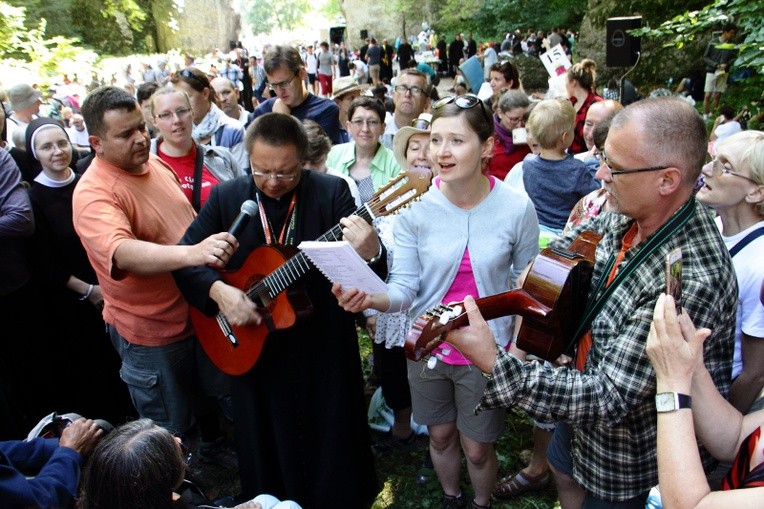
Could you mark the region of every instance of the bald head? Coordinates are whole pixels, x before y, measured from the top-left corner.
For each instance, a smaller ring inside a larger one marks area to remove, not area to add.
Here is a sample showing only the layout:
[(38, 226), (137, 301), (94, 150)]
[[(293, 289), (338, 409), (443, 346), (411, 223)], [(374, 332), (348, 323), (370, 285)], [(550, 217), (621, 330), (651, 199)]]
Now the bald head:
[(583, 134), (587, 150), (591, 151), (595, 145), (593, 135), (594, 131), (598, 124), (607, 119), (612, 117), (614, 114), (623, 109), (623, 105), (619, 102), (614, 100), (603, 100), (591, 104), (588, 110), (583, 130)]
[(674, 97), (657, 97), (639, 101), (628, 106), (616, 114), (611, 125), (611, 130), (624, 129), (635, 133), (635, 140), (639, 140), (643, 146), (638, 147), (648, 164), (671, 166), (681, 170), (685, 184), (694, 185), (704, 163), (707, 149), (707, 136), (705, 124), (696, 110), (684, 100)]
[(228, 78), (222, 77), (216, 77), (211, 82), (211, 86), (215, 91), (220, 101), (221, 109), (230, 117), (238, 120), (241, 114), (238, 103), (239, 99), (239, 90)]

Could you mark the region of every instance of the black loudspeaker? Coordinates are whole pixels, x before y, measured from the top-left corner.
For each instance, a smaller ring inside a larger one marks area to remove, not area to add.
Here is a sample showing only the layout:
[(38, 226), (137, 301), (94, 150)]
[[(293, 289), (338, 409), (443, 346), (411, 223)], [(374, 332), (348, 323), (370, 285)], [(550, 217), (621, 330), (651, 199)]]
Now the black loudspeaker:
[(329, 30), (329, 39), (332, 44), (340, 44), (344, 40), (345, 34), (345, 27), (331, 27)]
[(636, 64), (641, 50), (641, 38), (628, 35), (627, 30), (637, 29), (642, 27), (642, 17), (636, 16), (634, 17), (620, 17), (607, 19), (606, 30), (607, 37), (606, 44), (606, 65), (609, 67), (628, 67)]
[(368, 31), (367, 29), (364, 29), (360, 30), (360, 37), (363, 41), (364, 40), (368, 38)]

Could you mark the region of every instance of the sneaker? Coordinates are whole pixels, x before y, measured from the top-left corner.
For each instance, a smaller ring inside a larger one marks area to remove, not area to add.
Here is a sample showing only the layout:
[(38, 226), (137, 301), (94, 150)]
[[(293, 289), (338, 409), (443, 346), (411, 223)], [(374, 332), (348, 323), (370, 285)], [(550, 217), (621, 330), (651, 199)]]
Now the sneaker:
[(466, 502), (465, 498), (461, 492), (458, 496), (450, 496), (444, 494), (441, 500), (441, 509), (460, 509), (466, 507), (465, 501)]
[(212, 442), (201, 442), (199, 446), (198, 457), (201, 462), (218, 465), (231, 470), (238, 470), (238, 462), (236, 454), (228, 440), (223, 436)]
[(417, 437), (415, 432), (412, 430), (410, 435), (406, 438), (399, 438), (392, 434), (392, 432), (388, 433), (386, 437), (373, 445), (374, 448), (377, 452), (382, 453), (411, 450), (416, 444)]

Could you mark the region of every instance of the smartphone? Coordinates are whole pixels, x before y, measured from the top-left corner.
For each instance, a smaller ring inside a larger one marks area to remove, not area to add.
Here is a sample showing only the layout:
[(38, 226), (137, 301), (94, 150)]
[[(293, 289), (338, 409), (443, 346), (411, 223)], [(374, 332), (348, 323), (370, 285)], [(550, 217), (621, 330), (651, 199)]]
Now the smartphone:
[(676, 304), (677, 314), (681, 313), (682, 309), (681, 305), (682, 287), (682, 252), (681, 248), (676, 248), (666, 255), (666, 293), (672, 296)]

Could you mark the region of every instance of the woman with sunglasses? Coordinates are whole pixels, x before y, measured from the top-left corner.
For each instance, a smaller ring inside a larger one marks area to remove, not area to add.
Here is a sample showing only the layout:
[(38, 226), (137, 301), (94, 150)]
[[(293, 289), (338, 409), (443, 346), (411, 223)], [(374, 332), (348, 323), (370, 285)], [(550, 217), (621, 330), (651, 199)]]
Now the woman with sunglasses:
[(197, 212), (206, 201), (213, 186), (220, 182), (231, 179), (244, 174), (231, 153), (222, 147), (201, 145), (192, 138), (192, 123), (193, 111), (188, 94), (180, 88), (166, 87), (158, 90), (152, 95), (150, 104), (152, 116), (159, 135), (151, 141), (151, 152), (155, 154), (172, 168), (180, 178), (182, 190)]
[(41, 171), (35, 178), (29, 192), (35, 219), (34, 247), (36, 264), (46, 285), (46, 301), (38, 303), (46, 319), (55, 324), (56, 338), (51, 350), (40, 354), (40, 359), (51, 355), (57, 369), (47, 375), (59, 382), (54, 392), (55, 408), (74, 408), (87, 415), (96, 415), (112, 422), (121, 422), (128, 416), (135, 415), (125, 386), (119, 378), (119, 359), (109, 342), (101, 314), (104, 302), (97, 278), (73, 225), (72, 216), (72, 196), (80, 177), (71, 168), (73, 149), (65, 129), (55, 120), (48, 118), (39, 118), (32, 121), (26, 129), (26, 145), (30, 156), (41, 164)]
[(243, 145), (243, 141), (245, 132), (244, 127), (239, 121), (228, 116), (218, 107), (219, 101), (217, 95), (206, 74), (194, 67), (189, 67), (173, 75), (170, 80), (172, 84), (187, 93), (191, 103), (193, 115), (193, 126), (192, 137), (199, 144), (223, 147), (228, 149), (241, 168), (247, 170), (249, 166), (249, 160)]
[[(474, 96), (447, 97), (434, 105), (429, 148), (434, 171), (439, 173), (429, 191), (395, 222), (395, 260), (388, 281), (388, 293), (368, 295), (355, 289), (343, 289), (337, 285), (332, 289), (344, 309), (354, 312), (369, 308), (384, 312), (408, 310), (409, 323), (437, 304), (462, 301), (466, 295), (485, 297), (510, 289), (522, 270), (538, 252), (539, 228), (534, 208), (528, 197), (510, 188), (494, 177), (486, 176), (484, 168), (493, 148), (493, 120), (483, 102)], [(490, 507), (490, 496), (496, 481), (498, 467), (494, 443), (503, 430), (504, 410), (473, 413), (488, 380), (469, 361), (447, 343), (440, 343), (427, 363), (408, 362), (408, 374), (411, 387), (414, 419), (428, 426), (433, 463), (443, 490), (442, 508), (465, 507), (467, 498), (460, 487), (461, 456), (460, 445), (466, 457), (474, 494), (471, 508)], [(490, 322), (500, 347), (510, 349), (521, 355), (512, 342), (512, 317), (503, 317)]]
[(739, 293), (732, 377), (729, 402), (744, 414), (754, 409), (764, 408), (764, 396), (761, 391), (764, 387), (764, 308), (759, 299), (760, 286), (764, 275), (764, 266), (761, 262), (761, 254), (764, 250), (764, 133), (760, 131), (744, 131), (726, 138), (716, 146), (716, 158), (702, 168), (704, 184), (697, 193), (698, 200), (716, 211), (718, 215), (717, 220), (725, 244), (730, 251), (738, 281)]

